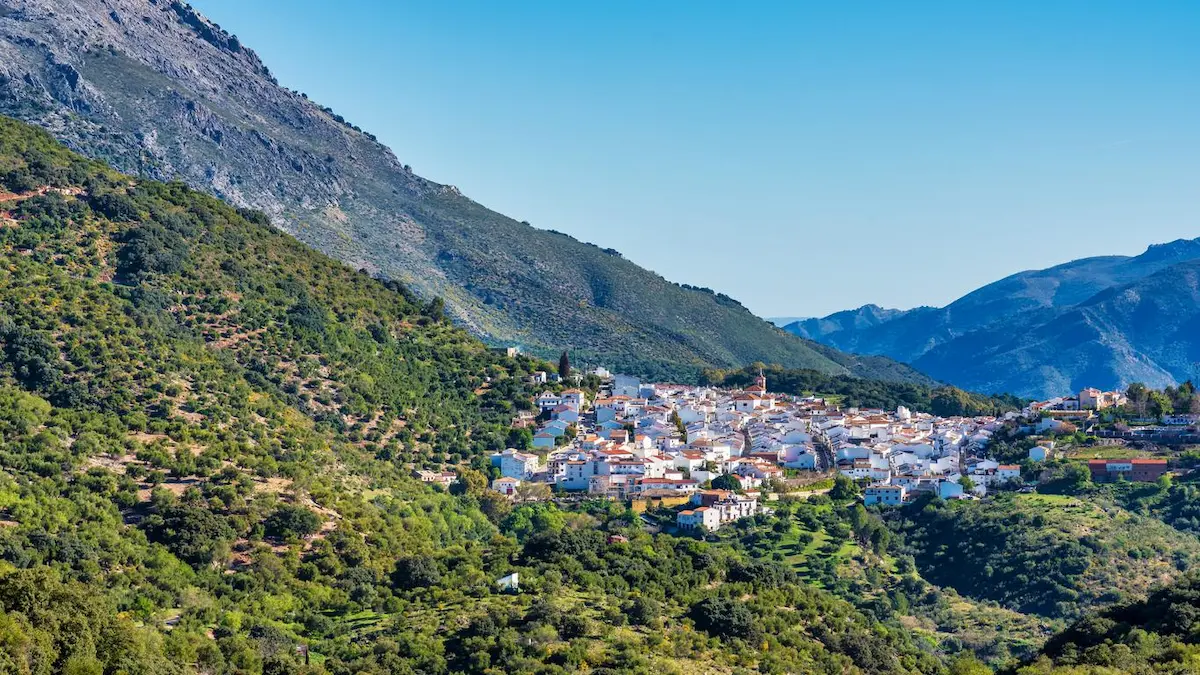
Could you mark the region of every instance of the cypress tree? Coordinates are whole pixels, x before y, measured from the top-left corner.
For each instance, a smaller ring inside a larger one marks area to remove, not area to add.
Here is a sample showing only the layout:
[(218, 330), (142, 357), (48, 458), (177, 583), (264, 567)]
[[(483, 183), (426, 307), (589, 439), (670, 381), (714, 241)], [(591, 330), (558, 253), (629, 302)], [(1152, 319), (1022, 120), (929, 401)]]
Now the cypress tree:
[(558, 367), (558, 372), (561, 378), (565, 380), (569, 377), (571, 370), (569, 357), (567, 351), (564, 351), (560, 357)]

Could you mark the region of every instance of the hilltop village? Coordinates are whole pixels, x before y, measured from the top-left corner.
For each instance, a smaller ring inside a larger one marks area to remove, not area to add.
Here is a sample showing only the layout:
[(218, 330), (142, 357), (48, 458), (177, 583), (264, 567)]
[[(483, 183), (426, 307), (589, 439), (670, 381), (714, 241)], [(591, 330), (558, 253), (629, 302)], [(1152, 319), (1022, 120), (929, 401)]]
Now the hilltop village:
[[(518, 499), (547, 498), (551, 493), (623, 499), (639, 506), (677, 506), (677, 528), (716, 530), (728, 522), (765, 511), (770, 501), (841, 474), (859, 484), (865, 505), (897, 506), (924, 492), (945, 499), (981, 498), (995, 488), (1025, 489), (1020, 464), (1001, 464), (987, 454), (991, 436), (1006, 426), (1031, 432), (1072, 430), (1063, 417), (1079, 418), (1079, 412), (1121, 404), (1120, 393), (1085, 390), (1078, 397), (1033, 403), (1024, 410), (1000, 416), (941, 417), (900, 407), (895, 410), (843, 408), (824, 398), (789, 396), (770, 392), (761, 373), (753, 385), (737, 390), (645, 383), (628, 376), (611, 376), (600, 370), (604, 382), (593, 400), (581, 389), (541, 392), (535, 399), (536, 411), (517, 416), (513, 425), (535, 429), (531, 448), (506, 450), (491, 457), (499, 476), (492, 481), (491, 489)], [(1128, 460), (1090, 467), (1097, 481), (1122, 475), (1131, 480), (1153, 480), (1166, 471), (1166, 460)], [(1041, 462), (1053, 455), (1052, 444), (1031, 447), (1028, 459)]]

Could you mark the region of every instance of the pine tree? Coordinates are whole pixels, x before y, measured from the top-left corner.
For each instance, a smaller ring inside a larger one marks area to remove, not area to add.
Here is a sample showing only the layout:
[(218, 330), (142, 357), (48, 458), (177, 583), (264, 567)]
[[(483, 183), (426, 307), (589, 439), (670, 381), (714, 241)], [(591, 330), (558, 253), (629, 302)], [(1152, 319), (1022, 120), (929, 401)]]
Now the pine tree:
[(567, 351), (564, 351), (560, 357), (558, 367), (558, 372), (561, 378), (565, 381), (570, 375), (571, 369), (569, 357)]

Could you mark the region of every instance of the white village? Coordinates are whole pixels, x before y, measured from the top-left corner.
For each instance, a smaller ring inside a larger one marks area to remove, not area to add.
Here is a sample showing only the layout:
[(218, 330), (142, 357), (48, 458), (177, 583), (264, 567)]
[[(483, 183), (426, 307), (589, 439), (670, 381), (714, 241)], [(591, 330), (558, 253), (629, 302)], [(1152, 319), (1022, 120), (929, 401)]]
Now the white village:
[[(896, 506), (924, 492), (946, 499), (982, 498), (998, 486), (1022, 489), (1021, 465), (999, 463), (987, 455), (991, 436), (1005, 425), (1027, 424), (1030, 431), (1057, 431), (1070, 424), (1047, 410), (1067, 408), (1076, 418), (1081, 410), (1120, 404), (1120, 393), (1085, 390), (1080, 397), (1034, 403), (1022, 411), (999, 416), (941, 417), (901, 407), (895, 410), (841, 408), (825, 398), (789, 396), (770, 392), (761, 371), (752, 385), (736, 390), (644, 382), (598, 369), (604, 383), (592, 401), (582, 389), (545, 390), (535, 398), (537, 412), (526, 412), (513, 419), (514, 426), (536, 428), (531, 448), (497, 452), (491, 459), (500, 476), (492, 481), (491, 489), (518, 500), (577, 495), (628, 501), (638, 507), (677, 507), (677, 529), (714, 531), (735, 520), (769, 511), (768, 502), (838, 473), (860, 484), (864, 505)], [(1052, 444), (1034, 446), (1029, 452), (1030, 460), (1041, 461), (1053, 455)]]

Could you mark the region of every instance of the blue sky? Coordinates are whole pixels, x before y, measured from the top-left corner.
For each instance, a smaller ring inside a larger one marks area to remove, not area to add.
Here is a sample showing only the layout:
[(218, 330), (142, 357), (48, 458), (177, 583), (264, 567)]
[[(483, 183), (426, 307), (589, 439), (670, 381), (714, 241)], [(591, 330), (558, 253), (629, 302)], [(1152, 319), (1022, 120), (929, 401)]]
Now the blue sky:
[(193, 5), (255, 49), (285, 86), (300, 90), (376, 135), (421, 175), (457, 186), (468, 196), (502, 213), (615, 249), (670, 279), (725, 291), (762, 315), (817, 315), (870, 302), (897, 307), (944, 303), (1006, 274), (1089, 255), (1138, 253), (1150, 244), (1200, 234), (1200, 2), (745, 2), (394, 2), (293, 0), (194, 0)]

